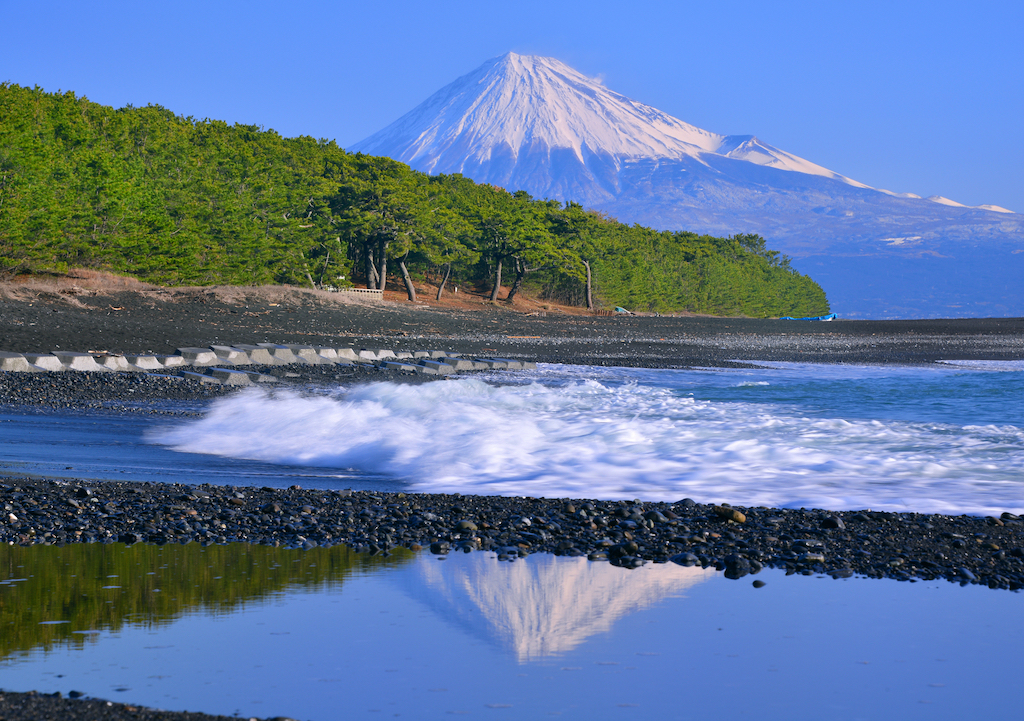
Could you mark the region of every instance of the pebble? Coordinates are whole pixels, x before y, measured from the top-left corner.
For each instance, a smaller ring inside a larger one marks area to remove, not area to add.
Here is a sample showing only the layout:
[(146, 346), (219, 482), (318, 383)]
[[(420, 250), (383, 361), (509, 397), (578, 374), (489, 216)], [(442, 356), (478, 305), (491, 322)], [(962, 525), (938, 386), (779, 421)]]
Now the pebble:
[(821, 528), (823, 511), (732, 507), (681, 501), (676, 503), (399, 493), (339, 490), (116, 482), (70, 482), (0, 476), (0, 543), (60, 545), (77, 542), (114, 543), (255, 543), (301, 548), (342, 544), (366, 553), (385, 553), (396, 546), (428, 550), (440, 558), (453, 551), (487, 551), (509, 561), (534, 553), (580, 556), (632, 570), (650, 561), (719, 569), (736, 579), (772, 566), (790, 573), (947, 580), (1015, 590), (1024, 588), (1024, 524), (1009, 518), (999, 527), (983, 518), (865, 511), (827, 513), (845, 527)]

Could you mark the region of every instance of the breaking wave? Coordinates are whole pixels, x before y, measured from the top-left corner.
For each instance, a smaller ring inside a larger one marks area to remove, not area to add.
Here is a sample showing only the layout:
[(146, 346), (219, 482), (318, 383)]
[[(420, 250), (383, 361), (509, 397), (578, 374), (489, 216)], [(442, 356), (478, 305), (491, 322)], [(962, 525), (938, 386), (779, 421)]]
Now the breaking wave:
[[(571, 378), (555, 384), (536, 382), (500, 385), (473, 378), (416, 385), (375, 383), (318, 395), (253, 389), (215, 402), (203, 418), (151, 432), (150, 440), (180, 451), (284, 464), (330, 467), (406, 479), (415, 491), (583, 498), (634, 498), (675, 501), (687, 496), (701, 502), (840, 509), (873, 508), (951, 513), (1021, 512), (1024, 481), (1024, 433), (1018, 425), (949, 423), (816, 416), (795, 405), (731, 400), (702, 400), (669, 383), (611, 382), (600, 372), (601, 381)], [(757, 392), (765, 386), (751, 385), (738, 391)]]

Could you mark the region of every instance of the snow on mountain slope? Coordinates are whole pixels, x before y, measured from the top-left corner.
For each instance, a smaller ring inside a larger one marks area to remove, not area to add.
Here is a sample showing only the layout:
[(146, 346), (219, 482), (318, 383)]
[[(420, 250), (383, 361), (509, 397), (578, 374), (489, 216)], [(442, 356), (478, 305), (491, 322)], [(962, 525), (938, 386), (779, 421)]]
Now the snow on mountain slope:
[(709, 153), (771, 167), (832, 178), (857, 187), (868, 187), (844, 176), (761, 142), (753, 136), (724, 136), (701, 129), (610, 90), (556, 59), (510, 53), (491, 60), (445, 87), (390, 126), (351, 147), (353, 151), (376, 155), (387, 155), (428, 173), (457, 173), (496, 160), (516, 162), (528, 152), (570, 150), (580, 164), (586, 165), (592, 155), (610, 158), (617, 170), (627, 158), (701, 159)]

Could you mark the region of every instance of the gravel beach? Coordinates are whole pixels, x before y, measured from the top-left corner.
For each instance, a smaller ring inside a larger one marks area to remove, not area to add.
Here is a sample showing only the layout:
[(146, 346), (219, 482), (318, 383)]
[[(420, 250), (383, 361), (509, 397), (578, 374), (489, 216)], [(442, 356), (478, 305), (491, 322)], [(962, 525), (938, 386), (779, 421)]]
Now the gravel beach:
[[(0, 480), (3, 509), (0, 538), (4, 543), (257, 543), (303, 547), (342, 544), (373, 554), (400, 546), (440, 554), (486, 549), (509, 561), (533, 552), (580, 555), (628, 569), (652, 562), (714, 567), (737, 579), (769, 566), (803, 574), (934, 579), (1014, 590), (1024, 587), (1024, 522), (1010, 514), (989, 518), (861, 511), (717, 507), (684, 499), (671, 503), (382, 493), (194, 485), (64, 482), (8, 475)], [(1024, 319), (799, 322), (768, 319), (574, 315), (538, 305), (515, 309), (483, 302), (442, 305), (393, 302), (349, 302), (327, 293), (289, 289), (34, 289), (0, 287), (0, 350), (25, 353), (59, 350), (170, 354), (179, 347), (268, 342), (365, 348), (431, 349), (560, 363), (677, 368), (727, 366), (760, 360), (829, 363), (918, 364), (944, 360), (1018, 360), (1024, 358)], [(162, 400), (204, 400), (234, 389), (155, 374), (58, 372), (54, 373), (0, 373), (0, 403), (21, 408), (102, 407), (112, 412), (138, 412)], [(0, 718), (209, 719), (222, 717), (150, 711), (120, 704), (5, 692), (0, 695)], [(262, 369), (284, 381), (338, 383), (399, 377), (371, 367), (301, 366)]]

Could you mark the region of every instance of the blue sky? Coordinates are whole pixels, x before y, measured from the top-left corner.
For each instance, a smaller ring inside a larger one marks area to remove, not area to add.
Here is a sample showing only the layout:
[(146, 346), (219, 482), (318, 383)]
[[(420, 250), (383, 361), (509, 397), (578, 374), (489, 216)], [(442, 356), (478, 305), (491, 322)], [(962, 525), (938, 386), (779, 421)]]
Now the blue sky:
[(261, 125), (285, 134), (333, 138), (345, 147), (382, 128), (444, 85), (507, 50), (556, 57), (590, 76), (600, 76), (608, 87), (707, 130), (727, 134), (755, 134), (764, 141), (873, 186), (925, 196), (939, 194), (969, 205), (992, 203), (1024, 213), (1024, 41), (1024, 4), (1017, 2), (683, 2), (481, 2), (174, 2), (0, 2), (6, 32), (0, 48), (0, 81), (73, 91), (107, 105), (159, 103), (179, 114)]

